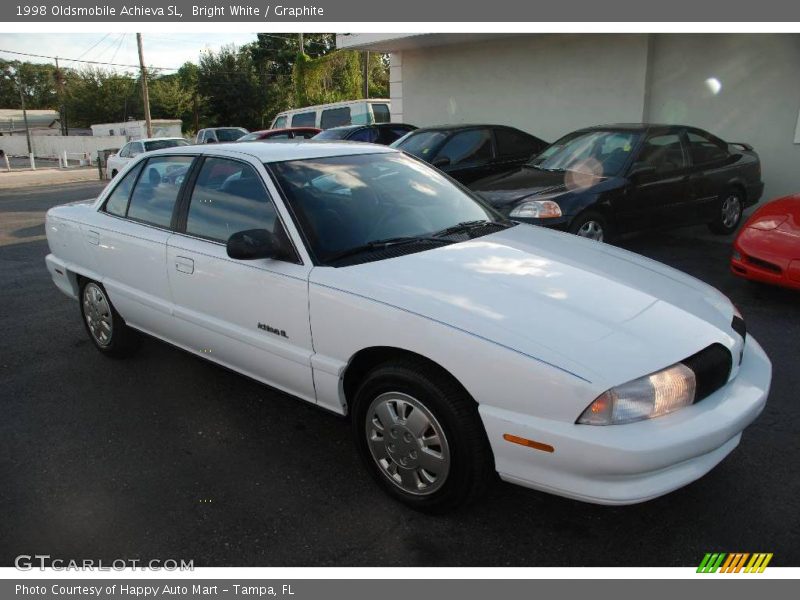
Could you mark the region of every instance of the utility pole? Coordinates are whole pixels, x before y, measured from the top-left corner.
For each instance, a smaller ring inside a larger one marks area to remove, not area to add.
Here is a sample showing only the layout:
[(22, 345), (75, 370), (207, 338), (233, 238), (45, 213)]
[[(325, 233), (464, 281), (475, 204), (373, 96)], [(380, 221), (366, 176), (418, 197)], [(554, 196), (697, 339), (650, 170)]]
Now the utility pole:
[(364, 51), (363, 56), (364, 61), (363, 72), (363, 97), (368, 100), (369, 96), (369, 51)]
[(23, 90), (22, 85), (21, 73), (17, 69), (17, 75), (18, 85), (20, 97), (21, 106), (23, 113), (27, 142), (28, 153), (30, 157), (32, 153), (32, 149), (29, 126), (27, 115), (25, 99)]
[(299, 47), (299, 49), (300, 53), (304, 53), (304, 34), (302, 33), (298, 33)]
[(68, 135), (68, 129), (66, 117), (66, 109), (64, 101), (64, 78), (59, 66), (59, 61), (58, 57), (55, 57), (55, 64), (56, 68), (55, 73), (57, 92), (58, 97), (61, 134), (65, 136)]
[(152, 124), (150, 112), (149, 95), (147, 79), (147, 73), (144, 61), (141, 33), (136, 33), (141, 76), (142, 94), (144, 109), (144, 113), (146, 125), (147, 137), (149, 138), (153, 136)]

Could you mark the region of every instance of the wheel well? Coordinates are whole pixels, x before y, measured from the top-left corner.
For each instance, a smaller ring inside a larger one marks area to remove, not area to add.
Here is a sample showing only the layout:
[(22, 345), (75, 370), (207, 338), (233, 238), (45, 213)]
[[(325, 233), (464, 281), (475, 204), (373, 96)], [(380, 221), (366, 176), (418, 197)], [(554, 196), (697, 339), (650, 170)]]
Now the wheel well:
[(747, 201), (747, 192), (745, 187), (742, 183), (737, 181), (731, 183), (731, 187), (737, 190), (741, 193), (742, 197), (742, 205)]
[(379, 365), (401, 358), (409, 358), (424, 362), (460, 387), (464, 392), (468, 393), (461, 383), (446, 369), (431, 359), (417, 353), (399, 348), (382, 346), (362, 349), (353, 356), (346, 367), (343, 378), (343, 389), (345, 400), (349, 403), (352, 399), (360, 383), (369, 372)]

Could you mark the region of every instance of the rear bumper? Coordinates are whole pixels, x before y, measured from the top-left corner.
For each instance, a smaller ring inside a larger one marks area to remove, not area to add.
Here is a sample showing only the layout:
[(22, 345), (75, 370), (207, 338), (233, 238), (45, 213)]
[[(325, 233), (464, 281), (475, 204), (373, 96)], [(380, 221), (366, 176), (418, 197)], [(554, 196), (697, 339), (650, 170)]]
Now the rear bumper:
[(78, 295), (77, 281), (73, 274), (68, 270), (65, 263), (52, 254), (48, 254), (45, 258), (46, 265), (53, 281), (58, 289), (71, 298), (77, 299)]
[[(771, 364), (762, 348), (752, 337), (748, 337), (740, 370), (735, 378), (715, 393), (696, 404), (660, 418), (622, 425), (593, 426), (553, 421), (507, 411), (481, 404), (480, 411), (496, 459), (496, 468), (502, 479), (519, 485), (589, 502), (612, 505), (638, 503), (663, 495), (698, 479), (714, 467), (738, 445), (742, 432), (761, 412), (765, 406), (771, 379)], [(553, 446), (553, 452), (543, 452), (505, 441), (502, 436), (507, 433)]]

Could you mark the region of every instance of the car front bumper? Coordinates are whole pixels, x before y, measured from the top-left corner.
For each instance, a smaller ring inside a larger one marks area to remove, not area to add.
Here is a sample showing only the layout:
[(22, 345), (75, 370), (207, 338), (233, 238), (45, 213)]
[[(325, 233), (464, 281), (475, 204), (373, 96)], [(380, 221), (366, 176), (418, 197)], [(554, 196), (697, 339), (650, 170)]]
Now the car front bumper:
[(734, 252), (730, 261), (730, 269), (734, 275), (755, 281), (800, 290), (800, 254), (793, 254), (783, 255), (763, 248), (770, 248), (775, 249), (781, 247), (781, 241), (777, 239), (771, 239), (767, 237), (770, 232), (757, 232), (761, 237), (758, 243), (751, 243), (748, 236), (751, 230), (745, 229), (734, 243)]
[[(621, 425), (595, 426), (552, 421), (480, 404), (480, 413), (494, 453), (497, 471), (503, 480), (538, 490), (593, 503), (613, 505), (638, 503), (658, 497), (688, 484), (706, 474), (738, 445), (743, 430), (756, 419), (765, 406), (771, 379), (771, 363), (756, 339), (748, 337), (741, 366), (736, 377), (712, 395), (693, 405), (659, 418)], [(506, 441), (504, 433), (552, 446), (552, 452), (542, 451)], [(530, 402), (536, 403), (534, 390)]]

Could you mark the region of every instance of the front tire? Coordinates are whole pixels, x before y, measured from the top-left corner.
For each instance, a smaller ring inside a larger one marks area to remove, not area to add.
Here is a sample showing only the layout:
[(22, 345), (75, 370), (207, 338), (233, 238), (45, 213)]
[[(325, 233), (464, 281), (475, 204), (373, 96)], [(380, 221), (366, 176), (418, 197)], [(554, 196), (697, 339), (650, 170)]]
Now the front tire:
[(570, 224), (569, 228), (569, 232), (582, 237), (602, 242), (610, 240), (611, 234), (608, 222), (606, 218), (598, 212), (591, 211), (587, 211), (577, 216)]
[(453, 380), (425, 361), (409, 358), (378, 366), (367, 375), (355, 394), (352, 413), (352, 430), (359, 453), (373, 477), (389, 495), (416, 510), (431, 513), (443, 513), (479, 499), (485, 492), (495, 473), (493, 456), (474, 400)]
[(714, 233), (721, 235), (728, 235), (733, 233), (740, 224), (743, 212), (743, 195), (741, 191), (733, 187), (725, 193), (719, 206), (715, 220), (708, 224), (710, 230)]
[(128, 327), (124, 320), (115, 309), (102, 285), (92, 280), (84, 280), (81, 285), (80, 294), (80, 307), (82, 319), (86, 330), (95, 347), (102, 353), (111, 357), (120, 358), (130, 356), (139, 346), (139, 337), (137, 332)]

